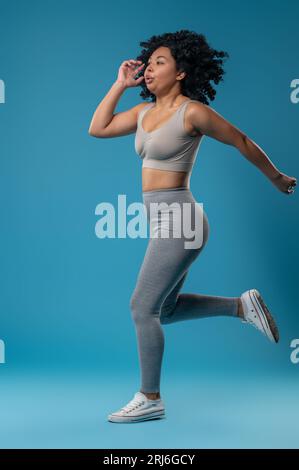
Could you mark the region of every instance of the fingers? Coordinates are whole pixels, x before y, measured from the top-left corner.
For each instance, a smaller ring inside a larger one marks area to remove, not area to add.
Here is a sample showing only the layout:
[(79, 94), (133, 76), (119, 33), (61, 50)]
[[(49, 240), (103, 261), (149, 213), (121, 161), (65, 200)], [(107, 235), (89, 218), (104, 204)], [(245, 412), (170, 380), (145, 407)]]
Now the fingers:
[(297, 179), (295, 177), (291, 177), (290, 179), (291, 181), (289, 186), (288, 187), (286, 192), (289, 194), (295, 193), (294, 192), (295, 188), (297, 184)]
[(294, 185), (290, 185), (287, 189), (286, 191), (289, 195), (290, 194), (294, 193), (295, 187), (295, 183)]
[(144, 77), (145, 76), (143, 76), (139, 77), (136, 81), (137, 86), (138, 85), (143, 81)]
[(126, 61), (123, 63), (129, 67), (135, 67), (139, 64), (141, 64), (141, 61), (139, 60), (135, 60), (131, 59)]

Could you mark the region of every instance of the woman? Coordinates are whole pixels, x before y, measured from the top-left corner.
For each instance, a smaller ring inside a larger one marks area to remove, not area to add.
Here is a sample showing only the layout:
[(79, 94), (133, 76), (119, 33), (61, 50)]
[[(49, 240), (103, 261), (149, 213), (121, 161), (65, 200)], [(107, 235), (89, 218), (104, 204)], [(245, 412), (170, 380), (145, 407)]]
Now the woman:
[[(206, 135), (237, 148), (249, 161), (259, 168), (280, 191), (286, 194), (292, 194), (297, 183), (296, 178), (287, 176), (278, 170), (263, 151), (245, 134), (209, 107), (208, 99), (213, 100), (216, 93), (210, 82), (220, 83), (224, 71), (221, 64), (228, 53), (211, 48), (203, 35), (186, 30), (176, 32), (152, 37), (149, 41), (140, 43), (144, 48), (137, 60), (126, 60), (121, 64), (117, 79), (94, 113), (89, 130), (90, 135), (103, 138), (121, 136), (136, 132), (135, 149), (142, 159), (142, 183), (143, 199), (151, 232), (147, 249), (130, 303), (132, 315), (135, 324), (142, 381), (141, 388), (129, 403), (107, 417), (110, 422), (127, 423), (165, 417), (165, 407), (160, 395), (160, 376), (164, 345), (163, 324), (215, 315), (233, 316), (256, 327), (271, 341), (278, 342), (279, 336), (277, 325), (256, 288), (243, 292), (240, 297), (221, 297), (193, 294), (179, 294), (190, 266), (205, 246), (209, 235), (209, 224), (206, 213), (193, 197), (189, 184), (192, 169), (201, 140)], [(140, 103), (127, 111), (113, 114), (117, 103), (125, 89), (142, 85), (141, 97), (152, 97), (152, 103)], [(196, 235), (201, 241), (192, 247), (185, 245), (190, 238), (185, 235), (191, 219), (192, 227), (198, 220)], [(152, 209), (156, 203), (163, 207), (160, 219)], [(181, 229), (180, 236), (175, 236), (175, 229)], [(184, 206), (189, 206), (189, 217), (184, 210)]]

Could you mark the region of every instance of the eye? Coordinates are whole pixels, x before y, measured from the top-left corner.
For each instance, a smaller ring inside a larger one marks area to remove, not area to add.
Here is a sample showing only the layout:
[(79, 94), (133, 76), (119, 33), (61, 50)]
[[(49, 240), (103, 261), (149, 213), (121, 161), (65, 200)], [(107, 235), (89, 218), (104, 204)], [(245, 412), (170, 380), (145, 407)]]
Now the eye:
[[(157, 63), (158, 64), (162, 64), (164, 63), (158, 60)], [(152, 63), (150, 62), (148, 62), (147, 65), (148, 66)]]

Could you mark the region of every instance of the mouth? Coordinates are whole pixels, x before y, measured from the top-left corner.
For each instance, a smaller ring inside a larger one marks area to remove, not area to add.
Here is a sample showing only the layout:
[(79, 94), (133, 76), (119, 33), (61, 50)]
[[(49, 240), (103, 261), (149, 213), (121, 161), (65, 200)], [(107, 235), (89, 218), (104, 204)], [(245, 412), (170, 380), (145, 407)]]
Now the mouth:
[(145, 81), (147, 84), (152, 82), (154, 79), (150, 77), (146, 77), (148, 78), (145, 78)]

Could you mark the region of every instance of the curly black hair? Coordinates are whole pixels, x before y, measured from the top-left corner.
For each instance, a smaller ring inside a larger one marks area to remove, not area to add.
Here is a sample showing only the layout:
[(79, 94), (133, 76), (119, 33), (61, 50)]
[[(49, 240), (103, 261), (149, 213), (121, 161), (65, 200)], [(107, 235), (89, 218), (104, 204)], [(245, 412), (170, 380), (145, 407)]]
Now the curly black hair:
[[(216, 91), (211, 84), (212, 79), (216, 85), (223, 80), (224, 71), (222, 65), (225, 59), (230, 55), (226, 52), (213, 49), (208, 43), (204, 35), (185, 29), (172, 33), (165, 33), (161, 35), (153, 35), (149, 40), (140, 42), (140, 46), (144, 48), (141, 53), (137, 58), (147, 65), (148, 60), (151, 55), (158, 47), (163, 46), (168, 47), (176, 63), (177, 70), (186, 72), (185, 78), (180, 81), (181, 85), (181, 91), (184, 95), (208, 105), (209, 105), (208, 99), (211, 101), (215, 99)], [(141, 83), (142, 91), (139, 95), (145, 99), (150, 98), (155, 102), (156, 96), (150, 92), (143, 80)], [(138, 74), (137, 78), (143, 75), (143, 70)]]

